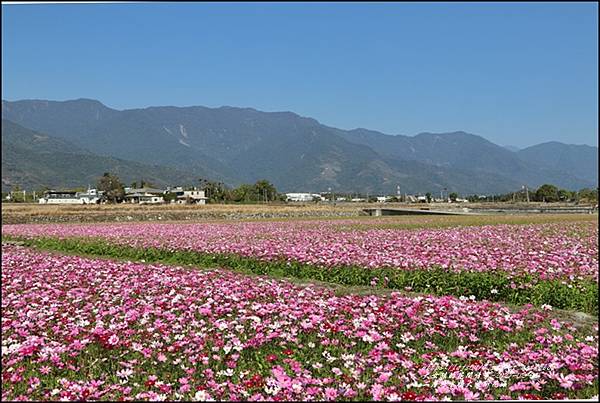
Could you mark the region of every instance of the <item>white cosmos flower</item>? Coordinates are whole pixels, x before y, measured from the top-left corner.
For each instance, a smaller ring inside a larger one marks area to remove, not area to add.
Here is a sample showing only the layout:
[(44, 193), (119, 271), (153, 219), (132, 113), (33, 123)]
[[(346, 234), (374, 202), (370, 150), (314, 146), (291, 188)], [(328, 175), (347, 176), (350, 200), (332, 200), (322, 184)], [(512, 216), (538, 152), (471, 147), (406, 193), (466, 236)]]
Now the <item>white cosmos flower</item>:
[(194, 398), (195, 401), (214, 401), (210, 395), (205, 391), (204, 390), (200, 390), (195, 393)]

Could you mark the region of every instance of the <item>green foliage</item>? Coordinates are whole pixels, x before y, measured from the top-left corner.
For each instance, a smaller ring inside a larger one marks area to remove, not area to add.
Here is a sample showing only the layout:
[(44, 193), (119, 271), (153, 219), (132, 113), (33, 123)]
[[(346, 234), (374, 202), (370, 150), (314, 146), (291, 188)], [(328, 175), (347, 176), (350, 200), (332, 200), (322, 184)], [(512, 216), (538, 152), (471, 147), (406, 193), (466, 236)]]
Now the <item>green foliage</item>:
[(224, 183), (217, 181), (212, 181), (204, 178), (200, 178), (199, 181), (200, 185), (200, 189), (204, 191), (207, 198), (209, 202), (223, 202), (229, 199), (229, 192), (226, 187)]
[(200, 188), (205, 191), (206, 196), (212, 202), (221, 203), (230, 201), (239, 203), (268, 202), (275, 201), (281, 199), (274, 185), (265, 179), (257, 181), (254, 185), (250, 184), (242, 184), (236, 188), (232, 189), (228, 189), (222, 182), (217, 182), (206, 179), (200, 178)]
[(576, 192), (572, 192), (564, 189), (559, 189), (558, 192), (558, 197), (560, 201), (570, 201), (574, 199), (575, 199)]
[(439, 295), (472, 296), (478, 299), (484, 299), (521, 305), (530, 303), (539, 306), (547, 304), (560, 309), (571, 309), (591, 313), (598, 312), (598, 285), (590, 280), (573, 281), (566, 285), (557, 280), (537, 280), (529, 276), (509, 278), (506, 273), (499, 271), (482, 273), (478, 272), (452, 271), (438, 267), (433, 267), (426, 270), (407, 270), (390, 267), (369, 269), (358, 266), (321, 267), (292, 261), (280, 260), (266, 261), (230, 254), (210, 254), (191, 251), (177, 251), (153, 248), (135, 248), (127, 246), (111, 244), (101, 239), (89, 239), (69, 238), (65, 239), (49, 238), (23, 239), (2, 236), (8, 239), (19, 239), (27, 245), (49, 250), (122, 259), (204, 267), (223, 267), (249, 274), (265, 275), (314, 280), (350, 286), (374, 286), (379, 287)]
[[(578, 192), (565, 189), (560, 189), (556, 186), (551, 184), (545, 184), (536, 189), (529, 189), (530, 199), (532, 201), (543, 202), (556, 202), (560, 201), (565, 202), (581, 201), (586, 202), (592, 202), (597, 200), (597, 190), (587, 189), (583, 189)], [(504, 202), (509, 201), (513, 201), (522, 202), (526, 200), (526, 193), (524, 189), (522, 190), (505, 194), (495, 195), (495, 200)], [(471, 196), (468, 201), (478, 201), (476, 199), (471, 200)], [(485, 201), (491, 201), (490, 196)]]
[(36, 203), (39, 198), (44, 195), (44, 192), (49, 188), (44, 188), (33, 191), (29, 190), (25, 190), (16, 184), (11, 192), (2, 192), (1, 198), (3, 202), (20, 203)]
[(177, 199), (177, 194), (168, 192), (164, 194), (163, 193), (163, 198), (166, 203), (170, 203), (172, 201)]
[(257, 196), (255, 192), (255, 188), (251, 185), (247, 184), (243, 184), (236, 188), (231, 191), (231, 200), (235, 202), (247, 202), (251, 200), (256, 200)]
[(275, 200), (277, 195), (277, 191), (274, 185), (268, 181), (263, 179), (256, 182), (254, 187), (258, 196), (258, 200), (267, 202)]
[(455, 202), (458, 197), (458, 194), (455, 192), (451, 192), (448, 196), (451, 201), (454, 202)]
[(587, 202), (597, 202), (598, 200), (598, 188), (594, 189), (584, 188), (585, 189), (581, 189), (578, 193), (578, 197), (580, 201)]
[(120, 180), (118, 176), (105, 172), (102, 177), (98, 180), (97, 189), (104, 192), (104, 197), (106, 197), (108, 201), (114, 203), (118, 202), (123, 200), (124, 194), (124, 186)]
[(535, 193), (535, 198), (537, 201), (554, 202), (559, 201), (559, 191), (557, 187), (553, 185), (549, 184), (544, 184), (537, 189)]

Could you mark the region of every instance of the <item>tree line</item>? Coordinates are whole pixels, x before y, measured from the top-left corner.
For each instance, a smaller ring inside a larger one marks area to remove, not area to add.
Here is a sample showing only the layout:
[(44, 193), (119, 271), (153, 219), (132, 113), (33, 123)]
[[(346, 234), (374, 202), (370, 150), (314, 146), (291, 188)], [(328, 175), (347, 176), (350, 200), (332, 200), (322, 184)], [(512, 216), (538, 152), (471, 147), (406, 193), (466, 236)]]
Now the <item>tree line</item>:
[[(209, 203), (253, 203), (281, 201), (286, 201), (285, 195), (279, 193), (274, 185), (267, 180), (260, 180), (253, 184), (242, 184), (236, 187), (230, 187), (219, 181), (211, 180), (207, 178), (199, 178), (195, 186), (189, 185), (183, 186), (183, 190), (192, 190), (196, 189), (204, 191)], [(527, 195), (532, 202), (557, 202), (598, 203), (598, 189), (585, 188), (578, 191), (570, 191), (551, 184), (545, 184), (536, 189), (521, 190), (514, 192), (486, 196), (472, 195), (465, 197), (469, 202), (508, 202), (512, 201), (519, 202), (527, 201)], [(107, 172), (98, 179), (96, 189), (104, 192), (104, 196), (108, 202), (116, 203), (124, 200), (125, 192), (125, 185), (117, 175)], [(11, 201), (18, 202), (34, 202), (33, 191), (25, 192), (17, 185), (13, 185), (11, 193)], [(130, 188), (156, 187), (149, 181), (143, 179), (130, 183)], [(176, 194), (172, 192), (166, 192), (163, 197), (167, 203), (177, 198)], [(350, 198), (363, 196), (355, 193), (340, 193), (335, 196)], [(459, 195), (455, 192), (450, 192), (447, 197), (452, 201), (456, 201)], [(35, 192), (38, 197), (42, 196), (49, 188), (45, 187), (39, 189)], [(404, 201), (402, 197), (391, 196), (390, 202)], [(370, 202), (377, 201), (376, 196), (368, 195), (364, 198)], [(428, 191), (425, 195), (428, 203), (433, 200), (432, 194)], [(2, 192), (2, 200), (6, 200), (9, 192)], [(71, 190), (83, 192), (87, 189), (82, 187)], [(327, 194), (324, 199), (330, 199), (333, 195)]]
[[(274, 185), (266, 180), (260, 180), (253, 184), (243, 184), (234, 188), (229, 187), (222, 182), (212, 180), (204, 178), (198, 178), (198, 186), (184, 185), (182, 190), (193, 190), (195, 189), (204, 191), (209, 203), (225, 203), (229, 202), (246, 203), (251, 203), (281, 201), (285, 201), (285, 195), (280, 195)], [(124, 196), (124, 185), (115, 174), (106, 173), (98, 180), (97, 189), (103, 191), (106, 198), (109, 202), (119, 202), (123, 200)], [(169, 202), (177, 197), (174, 192), (167, 192), (163, 195), (164, 201)], [(152, 183), (142, 180), (139, 187), (154, 187)], [(131, 184), (131, 188), (137, 188), (137, 182)]]
[[(559, 188), (552, 184), (542, 184), (539, 188), (535, 189), (522, 190), (503, 194), (497, 194), (492, 197), (486, 197), (485, 201), (510, 202), (510, 201), (519, 202), (527, 201), (528, 196), (530, 201), (535, 202), (546, 202), (550, 203), (555, 202), (595, 203), (598, 201), (598, 188), (593, 189), (589, 188), (584, 188), (578, 191), (571, 191)], [(472, 202), (482, 201), (480, 196), (472, 195), (466, 198)]]

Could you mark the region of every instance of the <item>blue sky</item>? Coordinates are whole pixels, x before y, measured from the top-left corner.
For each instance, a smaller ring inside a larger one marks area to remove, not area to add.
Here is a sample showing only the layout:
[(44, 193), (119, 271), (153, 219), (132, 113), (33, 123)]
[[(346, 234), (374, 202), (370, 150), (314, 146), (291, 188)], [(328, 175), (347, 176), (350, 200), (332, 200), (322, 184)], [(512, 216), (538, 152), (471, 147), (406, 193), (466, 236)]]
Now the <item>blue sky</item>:
[(462, 130), (481, 135), (496, 143), (521, 147), (552, 140), (576, 144), (598, 145), (598, 5), (594, 3), (428, 3), (253, 3), (173, 3), (169, 4), (2, 5), (2, 98), (9, 100), (94, 98), (116, 109), (164, 105), (243, 106), (268, 111), (289, 110), (342, 129), (363, 127), (391, 134), (413, 135), (422, 132), (444, 132)]

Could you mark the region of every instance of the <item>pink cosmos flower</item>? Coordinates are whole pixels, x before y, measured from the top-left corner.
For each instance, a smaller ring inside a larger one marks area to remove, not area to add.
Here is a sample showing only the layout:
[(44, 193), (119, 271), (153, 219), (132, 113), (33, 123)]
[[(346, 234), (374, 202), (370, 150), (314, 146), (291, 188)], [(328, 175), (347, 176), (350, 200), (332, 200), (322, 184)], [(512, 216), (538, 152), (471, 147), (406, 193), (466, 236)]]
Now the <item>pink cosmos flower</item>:
[(120, 340), (119, 338), (115, 333), (108, 338), (108, 344), (112, 346), (116, 346), (119, 342)]
[(475, 393), (467, 389), (463, 391), (464, 395), (464, 399), (467, 400), (478, 400), (478, 399), (480, 395), (479, 393)]
[(382, 400), (383, 394), (383, 386), (380, 384), (374, 384), (371, 389), (371, 395), (373, 399), (374, 400), (378, 401)]
[(39, 368), (40, 373), (41, 373), (45, 375), (49, 374), (51, 371), (51, 367), (47, 366), (43, 366)]
[(330, 387), (326, 387), (328, 388), (325, 388), (325, 396), (327, 400), (335, 400), (338, 395), (338, 393), (336, 389)]
[(557, 379), (562, 387), (563, 387), (567, 389), (571, 389), (573, 386), (573, 382), (577, 379), (575, 375), (571, 373), (567, 375), (565, 375), (561, 373), (562, 374), (559, 374)]

